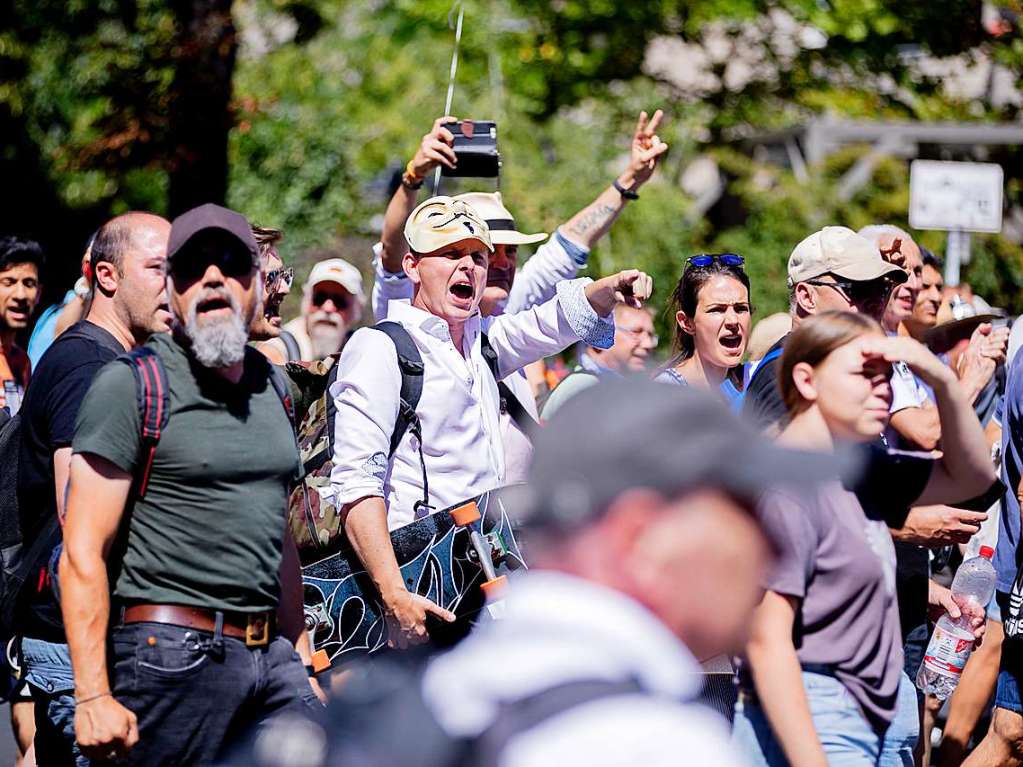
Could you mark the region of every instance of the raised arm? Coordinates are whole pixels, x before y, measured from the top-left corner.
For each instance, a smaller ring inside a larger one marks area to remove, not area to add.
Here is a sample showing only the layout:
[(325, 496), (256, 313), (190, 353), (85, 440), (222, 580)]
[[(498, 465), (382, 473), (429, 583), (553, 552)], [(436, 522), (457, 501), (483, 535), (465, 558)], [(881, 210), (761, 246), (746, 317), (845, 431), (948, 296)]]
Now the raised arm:
[(439, 164), (453, 169), (456, 159), (453, 147), (454, 137), (443, 125), (457, 119), (448, 115), (435, 120), (431, 131), (422, 137), (420, 147), (406, 168), (402, 182), (392, 197), (386, 210), (381, 237), (382, 248), (381, 263), (384, 270), (390, 273), (402, 273), (402, 259), (408, 250), (404, 235), (404, 225), (417, 203), (419, 185)]
[(935, 463), (933, 472), (916, 505), (952, 504), (976, 497), (987, 491), (997, 479), (983, 430), (965, 393), (954, 373), (921, 344), (907, 337), (878, 338), (864, 344), (864, 355), (879, 356), (889, 362), (903, 361), (934, 390), (942, 434), (943, 453)]
[(617, 302), (639, 306), (652, 292), (652, 278), (637, 270), (626, 270), (594, 282), (585, 278), (559, 283), (555, 299), (526, 311), (498, 316), (488, 325), (487, 332), (498, 359), (499, 376), (503, 377), (532, 362), (559, 351), (579, 340), (598, 348), (608, 348), (614, 341), (614, 324), (610, 317)]
[[(578, 212), (560, 228), (561, 233), (574, 243), (589, 250), (607, 233), (625, 206), (627, 200), (613, 185), (608, 187), (590, 204)], [(659, 108), (649, 120), (646, 111), (641, 111), (633, 137), (629, 167), (616, 179), (619, 185), (630, 192), (636, 192), (652, 176), (660, 157), (668, 150), (668, 145), (660, 140), (655, 132), (664, 115)]]

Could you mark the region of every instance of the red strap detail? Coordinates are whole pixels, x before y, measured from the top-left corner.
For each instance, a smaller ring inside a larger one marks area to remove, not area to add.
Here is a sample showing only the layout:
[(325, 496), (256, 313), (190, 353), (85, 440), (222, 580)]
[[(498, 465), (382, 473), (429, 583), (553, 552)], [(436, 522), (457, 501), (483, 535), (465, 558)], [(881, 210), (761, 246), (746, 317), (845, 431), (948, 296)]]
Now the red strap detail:
[[(154, 436), (154, 430), (152, 430), (150, 424), (152, 388), (152, 384), (149, 371), (147, 368), (145, 357), (138, 360), (138, 366), (141, 373), (144, 388), (143, 397), (143, 415), (142, 432), (144, 437), (150, 437)], [(159, 433), (157, 428), (156, 433), (157, 438)]]
[[(156, 412), (155, 435), (158, 440), (161, 434), (163, 395), (164, 397), (163, 387), (163, 383), (157, 369), (157, 363), (155, 358), (149, 358), (148, 360), (152, 368), (152, 372), (156, 391)], [(151, 464), (152, 458), (149, 459)]]
[(154, 458), (155, 454), (156, 444), (150, 446), (148, 452), (145, 464), (141, 478), (137, 495), (141, 499), (145, 494), (147, 489)]
[(41, 567), (39, 573), (38, 581), (37, 586), (37, 593), (42, 593), (46, 583), (47, 567)]

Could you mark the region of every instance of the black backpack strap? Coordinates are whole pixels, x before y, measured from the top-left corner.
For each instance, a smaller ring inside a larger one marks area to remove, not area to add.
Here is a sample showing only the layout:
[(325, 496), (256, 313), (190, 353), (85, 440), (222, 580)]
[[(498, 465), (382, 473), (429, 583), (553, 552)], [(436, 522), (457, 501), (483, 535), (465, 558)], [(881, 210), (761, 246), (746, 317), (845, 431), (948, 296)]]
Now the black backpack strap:
[(476, 738), (471, 749), (473, 756), (465, 763), (486, 767), (498, 767), (502, 753), (513, 738), (560, 714), (582, 705), (606, 698), (643, 692), (643, 688), (635, 678), (621, 680), (595, 679), (579, 679), (563, 683), (518, 700), (502, 702), (493, 723)]
[(143, 497), (147, 489), (156, 449), (169, 418), (169, 387), (165, 369), (161, 359), (157, 353), (148, 347), (141, 347), (120, 356), (118, 360), (128, 365), (133, 373), (136, 385), (136, 399), (140, 417), (141, 433), (140, 460), (135, 479), (135, 498), (139, 499)]
[(492, 345), (486, 333), (481, 333), (481, 354), (497, 385), (500, 401), (500, 409), (502, 413), (508, 413), (520, 430), (528, 436), (532, 436), (535, 430), (539, 425), (532, 415), (527, 411), (518, 398), (506, 383), (499, 378), (497, 354)]
[(392, 321), (383, 321), (372, 327), (388, 336), (395, 346), (401, 377), (399, 412), (390, 441), (389, 456), (393, 455), (405, 434), (410, 431), (416, 437), (423, 478), (423, 498), (414, 505), (415, 515), (417, 519), (428, 515), (430, 510), (428, 480), (423, 453), (421, 423), (416, 411), (423, 391), (424, 364), (418, 348), (408, 331), (399, 323)]
[(287, 361), (295, 361), (301, 359), (301, 351), (297, 341), (292, 333), (286, 330), (282, 330), (279, 337), (285, 347), (287, 359)]

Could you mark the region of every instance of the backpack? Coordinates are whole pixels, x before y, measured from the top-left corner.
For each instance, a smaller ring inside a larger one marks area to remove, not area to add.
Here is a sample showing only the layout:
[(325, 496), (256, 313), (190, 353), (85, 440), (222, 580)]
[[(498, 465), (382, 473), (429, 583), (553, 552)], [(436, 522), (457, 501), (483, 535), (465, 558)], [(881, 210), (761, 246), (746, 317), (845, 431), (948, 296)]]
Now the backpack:
[[(288, 511), (289, 527), (303, 565), (314, 562), (339, 550), (342, 544), (342, 521), (330, 489), (335, 428), (336, 408), (329, 391), (337, 377), (339, 366), (335, 363), (326, 368), (327, 360), (308, 369), (314, 375), (319, 374), (323, 393), (311, 405), (302, 419), (297, 432), (303, 477), (290, 494)], [(396, 348), (401, 379), (399, 412), (390, 441), (389, 457), (393, 454), (404, 435), (411, 429), (414, 434), (421, 435), (416, 409), (422, 393), (424, 368), (421, 355), (413, 339), (398, 322), (384, 321), (372, 327), (388, 336)], [(428, 501), (428, 487), (424, 468), (424, 496)], [(293, 376), (298, 372), (289, 364), (288, 370)]]

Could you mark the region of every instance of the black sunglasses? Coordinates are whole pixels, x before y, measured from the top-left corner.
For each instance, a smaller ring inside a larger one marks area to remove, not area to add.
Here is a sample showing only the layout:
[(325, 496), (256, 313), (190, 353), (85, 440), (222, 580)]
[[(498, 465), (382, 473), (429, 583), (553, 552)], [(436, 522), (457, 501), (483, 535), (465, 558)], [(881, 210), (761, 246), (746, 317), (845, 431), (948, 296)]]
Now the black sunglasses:
[(807, 284), (832, 288), (843, 294), (844, 298), (852, 305), (874, 304), (885, 302), (895, 285), (889, 280), (852, 281), (834, 279), (833, 281), (813, 280), (808, 280)]
[(730, 253), (723, 253), (721, 254), (701, 254), (690, 257), (685, 261), (688, 265), (696, 267), (703, 268), (711, 266), (715, 261), (726, 266), (739, 267), (744, 266), (745, 260), (741, 255)]
[(314, 291), (312, 298), (312, 304), (317, 307), (321, 306), (329, 300), (333, 302), (336, 308), (340, 311), (344, 311), (348, 309), (351, 304), (351, 298), (344, 294), (336, 293), (325, 291)]
[(214, 242), (205, 242), (189, 246), (185, 252), (179, 252), (173, 260), (169, 272), (173, 278), (191, 283), (200, 280), (211, 265), (215, 265), (226, 278), (241, 278), (250, 274), (255, 267), (251, 252), (239, 246)]

